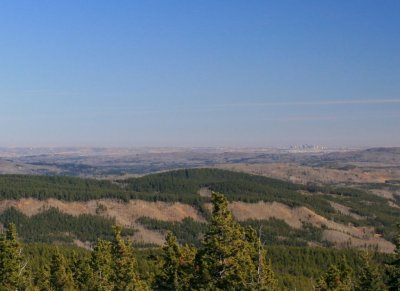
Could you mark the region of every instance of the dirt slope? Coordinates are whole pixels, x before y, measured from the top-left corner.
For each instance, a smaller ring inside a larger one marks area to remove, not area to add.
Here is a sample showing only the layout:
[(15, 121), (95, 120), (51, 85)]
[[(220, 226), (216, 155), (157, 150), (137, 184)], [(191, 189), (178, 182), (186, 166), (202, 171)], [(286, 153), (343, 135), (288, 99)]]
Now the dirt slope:
[[(380, 237), (375, 235), (374, 229), (369, 227), (357, 227), (350, 225), (345, 225), (329, 220), (324, 217), (305, 207), (291, 208), (288, 206), (278, 202), (267, 203), (263, 202), (253, 203), (234, 202), (229, 205), (229, 208), (237, 220), (242, 221), (249, 219), (267, 220), (271, 218), (276, 218), (284, 220), (290, 226), (298, 229), (302, 227), (303, 223), (309, 223), (316, 227), (326, 229), (324, 232), (324, 238), (329, 241), (342, 245), (343, 237), (346, 237), (346, 242), (351, 238), (351, 245), (355, 247), (372, 246), (377, 246), (380, 251), (385, 252), (392, 252), (395, 247), (393, 244)], [(210, 209), (212, 208), (210, 204), (206, 206)]]

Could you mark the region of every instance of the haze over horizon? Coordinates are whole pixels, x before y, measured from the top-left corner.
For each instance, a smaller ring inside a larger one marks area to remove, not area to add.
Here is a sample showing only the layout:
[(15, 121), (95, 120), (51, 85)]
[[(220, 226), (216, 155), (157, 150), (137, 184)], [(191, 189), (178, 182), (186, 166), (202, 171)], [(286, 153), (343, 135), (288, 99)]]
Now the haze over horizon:
[(400, 122), (400, 1), (304, 1), (117, 1), (86, 1), (3, 1), (0, 6), (0, 146), (37, 147), (55, 146), (124, 147), (150, 146), (211, 147), (285, 147), (302, 144), (316, 144), (329, 147), (357, 147), (400, 146), (399, 126)]

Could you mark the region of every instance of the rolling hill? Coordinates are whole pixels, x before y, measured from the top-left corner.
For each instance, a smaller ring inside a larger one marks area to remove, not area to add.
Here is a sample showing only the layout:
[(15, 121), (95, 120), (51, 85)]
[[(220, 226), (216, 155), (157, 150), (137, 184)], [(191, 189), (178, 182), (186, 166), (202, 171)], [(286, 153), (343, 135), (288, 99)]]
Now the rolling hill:
[[(305, 246), (310, 245), (367, 248), (375, 248), (384, 252), (392, 252), (394, 248), (393, 242), (396, 221), (400, 215), (400, 208), (396, 199), (389, 199), (375, 195), (367, 189), (309, 184), (298, 184), (256, 175), (217, 169), (184, 169), (148, 175), (136, 178), (122, 179), (111, 181), (55, 176), (0, 175), (0, 223), (6, 223), (12, 221), (16, 222), (22, 237), (26, 242), (50, 240), (90, 247), (95, 238), (83, 235), (77, 231), (85, 220), (84, 229), (105, 229), (98, 235), (106, 237), (110, 234), (112, 222), (122, 224), (126, 229), (126, 235), (134, 239), (139, 245), (161, 245), (166, 230), (174, 230), (181, 242), (197, 243), (202, 229), (209, 216), (210, 207), (208, 194), (212, 191), (224, 193), (230, 202), (229, 207), (238, 221), (244, 225), (250, 225), (263, 229), (264, 239), (267, 244)], [(24, 225), (28, 224), (33, 227), (43, 221), (44, 217), (52, 217), (34, 238)], [(69, 221), (61, 229), (56, 222), (60, 220)]]

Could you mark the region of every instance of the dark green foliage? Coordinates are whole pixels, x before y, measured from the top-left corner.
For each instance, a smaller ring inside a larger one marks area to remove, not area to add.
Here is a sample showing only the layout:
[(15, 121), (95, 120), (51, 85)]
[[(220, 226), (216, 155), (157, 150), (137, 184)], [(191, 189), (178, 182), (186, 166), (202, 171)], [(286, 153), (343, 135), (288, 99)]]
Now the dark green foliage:
[(95, 286), (97, 282), (96, 278), (90, 264), (90, 259), (84, 256), (80, 256), (74, 251), (70, 266), (75, 284), (75, 289), (84, 291), (93, 290), (93, 286)]
[[(274, 271), (277, 273), (280, 287), (284, 287), (290, 290), (297, 288), (297, 290), (312, 290), (315, 285), (316, 280), (321, 277), (328, 268), (332, 265), (338, 265), (344, 256), (351, 269), (356, 270), (364, 263), (359, 251), (351, 249), (345, 249), (339, 250), (331, 248), (300, 247), (278, 246), (266, 247), (268, 255), (272, 262)], [(383, 266), (385, 262), (391, 260), (391, 255), (379, 253), (375, 253), (370, 255), (373, 263), (381, 266), (381, 274), (383, 277)], [(299, 287), (304, 286), (304, 288)]]
[(250, 290), (261, 290), (265, 291), (270, 290), (277, 290), (277, 279), (274, 272), (272, 268), (271, 259), (268, 262), (267, 253), (261, 240), (261, 228), (257, 234), (256, 230), (248, 226), (245, 230), (246, 240), (250, 247), (250, 253), (255, 269), (255, 270), (251, 277), (252, 278), (250, 286), (251, 286)]
[(255, 232), (250, 229), (246, 230), (235, 221), (232, 214), (228, 209), (228, 203), (225, 197), (221, 194), (213, 192), (212, 197), (213, 210), (211, 220), (209, 224), (196, 257), (196, 262), (195, 269), (198, 270), (194, 285), (201, 290), (274, 290), (276, 283), (275, 277), (270, 265), (266, 264), (265, 252), (262, 245)]
[(90, 254), (88, 250), (71, 245), (60, 245), (41, 243), (32, 243), (28, 244), (24, 244), (24, 252), (33, 270), (38, 270), (41, 266), (50, 265), (52, 257), (56, 253), (60, 253), (68, 262), (72, 262), (74, 256), (76, 256), (88, 258)]
[(261, 229), (262, 235), (261, 240), (267, 245), (275, 245), (298, 246), (307, 246), (311, 242), (318, 243), (322, 245), (329, 246), (329, 243), (322, 239), (322, 234), (323, 230), (312, 225), (304, 223), (302, 229), (295, 229), (291, 227), (284, 221), (280, 219), (272, 218), (268, 220), (247, 220), (239, 223), (244, 226), (249, 226), (255, 229)]
[(94, 285), (96, 290), (110, 290), (114, 287), (111, 280), (113, 272), (112, 265), (112, 260), (113, 260), (111, 252), (112, 248), (111, 242), (103, 240), (98, 240), (96, 245), (92, 252), (90, 265), (93, 272), (94, 281)]
[(0, 235), (0, 290), (23, 290), (30, 285), (30, 279), (28, 269), (28, 262), (24, 258), (22, 254), (22, 247), (18, 240), (16, 228), (14, 224), (9, 224), (5, 235)]
[(50, 272), (50, 284), (51, 288), (55, 290), (70, 291), (75, 290), (74, 281), (73, 275), (63, 255), (57, 252), (53, 256), (51, 261)]
[(380, 291), (387, 290), (385, 286), (382, 279), (382, 274), (379, 270), (378, 265), (372, 260), (371, 255), (367, 253), (361, 254), (362, 260), (362, 265), (357, 269), (359, 269), (357, 277), (356, 288), (354, 288), (358, 291)]
[(148, 175), (140, 178), (135, 178), (122, 181), (127, 184), (127, 188), (136, 192), (151, 193), (167, 193), (174, 197), (179, 201), (191, 203), (202, 201), (205, 199), (199, 196), (198, 192), (201, 187), (207, 187), (212, 191), (224, 193), (229, 201), (235, 201), (253, 202), (264, 201), (276, 201), (284, 203), (290, 206), (294, 206), (307, 205), (319, 211), (330, 212), (334, 212), (330, 205), (324, 199), (302, 195), (295, 190), (305, 190), (305, 186), (295, 184), (265, 177), (216, 169), (191, 169), (187, 170), (168, 171), (164, 173)]
[(207, 225), (204, 223), (197, 222), (190, 218), (186, 218), (179, 222), (172, 222), (162, 221), (146, 217), (141, 217), (136, 221), (143, 225), (147, 228), (152, 230), (156, 230), (162, 232), (170, 231), (175, 234), (180, 244), (189, 244), (197, 246), (200, 244), (201, 235), (206, 231)]
[(114, 238), (111, 244), (111, 252), (112, 262), (111, 260), (112, 272), (110, 278), (113, 284), (113, 291), (126, 290), (144, 291), (148, 289), (147, 284), (140, 279), (136, 271), (136, 261), (133, 254), (133, 249), (131, 243), (122, 239), (121, 234), (121, 227), (115, 225), (114, 230)]
[[(25, 242), (52, 242), (57, 241), (67, 243), (72, 243), (74, 238), (83, 241), (95, 242), (99, 238), (110, 239), (114, 236), (112, 228), (115, 223), (114, 219), (105, 218), (100, 216), (83, 214), (78, 216), (74, 216), (60, 212), (57, 208), (52, 208), (31, 217), (25, 215), (13, 208), (11, 208), (0, 214), (0, 223), (7, 224), (12, 222), (16, 224), (19, 233)], [(123, 234), (132, 234), (133, 231), (126, 229)]]
[(344, 256), (338, 264), (330, 266), (327, 271), (318, 281), (316, 289), (320, 291), (349, 291), (354, 290), (353, 275), (353, 271), (348, 264), (346, 259)]
[(82, 201), (107, 197), (112, 198), (126, 199), (127, 197), (124, 190), (108, 181), (102, 181), (91, 179), (84, 179), (71, 177), (51, 176), (38, 176), (16, 175), (0, 175), (0, 195), (1, 199), (16, 199), (32, 197), (41, 200), (52, 198), (69, 201)]
[[(273, 268), (277, 276), (279, 285), (279, 290), (286, 288), (289, 290), (312, 290), (315, 285), (315, 280), (321, 276), (328, 268), (331, 264), (338, 264), (343, 256), (346, 256), (349, 266), (356, 271), (362, 264), (362, 259), (359, 252), (351, 249), (341, 250), (322, 248), (300, 247), (272, 246), (273, 247), (266, 246), (267, 262), (271, 260)], [(34, 278), (42, 280), (44, 278), (40, 274), (40, 269), (50, 263), (52, 255), (58, 250), (66, 259), (70, 266), (74, 259), (73, 253), (85, 259), (90, 258), (90, 253), (84, 250), (69, 246), (56, 247), (52, 245), (38, 244), (25, 245), (25, 252), (34, 273)], [(152, 274), (156, 273), (159, 268), (156, 263), (156, 258), (162, 256), (162, 251), (158, 248), (136, 250), (134, 253), (137, 263), (137, 270), (139, 275), (148, 282), (152, 282)], [(389, 255), (381, 254), (374, 254), (372, 257), (373, 262), (382, 268), (384, 262), (391, 260)], [(101, 256), (108, 253), (100, 248), (97, 253)], [(106, 258), (106, 262), (111, 260)], [(107, 290), (105, 289), (96, 289), (99, 290)], [(108, 264), (102, 264), (107, 266)]]
[(148, 290), (146, 282), (141, 279), (136, 269), (136, 261), (133, 249), (130, 243), (122, 239), (121, 234), (121, 229), (119, 226), (115, 231), (112, 241), (107, 241), (99, 240), (91, 253), (80, 249), (64, 246), (56, 247), (52, 245), (37, 244), (28, 246), (27, 254), (34, 274), (34, 284), (44, 290), (74, 290), (137, 290), (143, 291)]
[(397, 235), (395, 240), (396, 246), (394, 257), (390, 263), (386, 266), (388, 276), (387, 285), (389, 290), (392, 291), (396, 291), (400, 290), (400, 224), (397, 224), (397, 231), (398, 229)]
[(51, 291), (52, 289), (50, 279), (50, 265), (46, 264), (47, 265), (40, 265), (37, 270), (36, 268), (33, 277), (33, 285), (37, 287), (37, 289), (41, 290), (42, 291)]
[(397, 192), (396, 193), (396, 194), (393, 195), (395, 200), (397, 204), (400, 204), (400, 195), (398, 194), (397, 193), (400, 193), (399, 191)]
[(158, 270), (153, 286), (154, 290), (167, 291), (181, 291), (190, 290), (195, 276), (194, 261), (196, 254), (195, 248), (186, 245), (182, 247), (178, 245), (176, 238), (171, 232), (168, 232), (166, 236), (166, 242), (162, 250), (162, 254), (159, 263)]
[[(116, 236), (113, 243), (108, 241), (99, 241), (92, 253), (75, 247), (38, 244), (26, 245), (24, 249), (25, 257), (19, 257), (23, 262), (27, 262), (27, 269), (32, 270), (34, 286), (43, 290), (51, 290), (51, 284), (55, 290), (117, 290), (114, 279), (129, 278), (129, 282), (137, 282), (127, 290), (147, 290), (143, 278), (149, 285), (154, 282), (152, 274), (159, 274), (161, 270), (173, 276), (177, 270), (179, 276), (175, 277), (184, 287), (189, 285), (197, 291), (195, 281), (202, 277), (197, 276), (198, 268), (192, 269), (195, 252), (194, 248), (178, 246), (174, 239), (169, 239), (163, 250), (157, 249), (150, 249), (133, 251), (126, 242), (120, 240), (120, 236)], [(351, 286), (358, 288), (360, 282), (368, 283), (371, 274), (377, 275), (376, 271), (366, 272), (365, 261), (359, 252), (350, 249), (346, 250), (339, 250), (322, 248), (275, 246), (267, 248), (267, 259), (264, 251), (258, 247), (258, 233), (246, 230), (244, 238), (248, 243), (243, 245), (249, 252), (253, 266), (253, 270), (260, 258), (259, 254), (263, 252), (264, 265), (270, 269), (269, 261), (271, 261), (274, 271), (278, 276), (279, 290), (286, 288), (290, 290), (312, 290), (316, 280), (324, 274), (328, 282), (332, 282), (332, 278), (339, 278), (342, 290), (348, 290), (344, 282), (350, 282)], [(396, 262), (396, 258), (389, 255), (379, 254), (374, 254), (369, 257), (370, 266), (377, 266), (381, 277), (383, 262)], [(2, 238), (13, 241), (16, 236), (15, 229)], [(167, 265), (156, 265), (156, 257), (161, 257)], [(264, 290), (260, 287), (252, 287), (247, 288), (241, 290)], [(345, 265), (341, 262), (344, 255), (347, 259)], [(0, 253), (0, 263), (4, 258), (4, 253)], [(121, 276), (115, 276), (114, 271), (120, 272)], [(368, 290), (365, 284), (361, 290)], [(164, 266), (176, 266), (168, 269)], [(385, 290), (383, 284), (379, 290)], [(389, 290), (398, 290), (395, 286)], [(5, 244), (0, 244), (2, 251)], [(397, 281), (389, 279), (388, 283)], [(135, 261), (139, 262), (137, 269)], [(29, 285), (30, 280), (24, 281)], [(237, 259), (242, 260), (240, 254)], [(239, 280), (243, 279), (239, 273)], [(259, 280), (252, 280), (253, 284)], [(223, 290), (230, 289), (223, 286)], [(258, 278), (254, 273), (253, 278)], [(181, 290), (189, 290), (185, 287)]]

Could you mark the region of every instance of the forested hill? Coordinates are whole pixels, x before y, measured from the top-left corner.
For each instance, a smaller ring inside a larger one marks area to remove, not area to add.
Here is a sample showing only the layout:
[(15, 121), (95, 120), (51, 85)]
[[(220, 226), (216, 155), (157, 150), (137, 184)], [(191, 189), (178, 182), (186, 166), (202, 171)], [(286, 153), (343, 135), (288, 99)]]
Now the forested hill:
[[(313, 185), (306, 186), (260, 176), (223, 170), (206, 169), (189, 169), (172, 171), (123, 180), (111, 181), (60, 176), (0, 175), (0, 199), (17, 199), (30, 197), (40, 199), (54, 198), (69, 201), (85, 201), (104, 198), (113, 198), (126, 200), (133, 199), (141, 199), (151, 201), (175, 201), (192, 202), (202, 200), (208, 200), (199, 196), (199, 189), (206, 187), (211, 191), (216, 191), (224, 193), (230, 201), (254, 202), (261, 201), (283, 201), (289, 204), (297, 205), (309, 200), (299, 195), (297, 191), (322, 192), (340, 196), (357, 197), (368, 193), (356, 189), (346, 188), (324, 188)], [(376, 200), (372, 195), (369, 199)], [(319, 199), (313, 196), (314, 201)]]
[[(206, 205), (211, 199), (206, 195), (212, 191), (224, 193), (229, 201), (242, 203), (275, 202), (280, 204), (266, 205), (263, 209), (279, 207), (281, 211), (272, 216), (278, 221), (267, 219), (269, 231), (276, 230), (274, 239), (280, 237), (282, 229), (291, 230), (288, 224), (293, 228), (291, 215), (297, 215), (296, 209), (303, 206), (303, 216), (296, 218), (308, 232), (295, 232), (298, 237), (303, 236), (308, 233), (321, 233), (321, 227), (329, 234), (330, 228), (335, 227), (335, 231), (346, 235), (356, 227), (358, 232), (357, 238), (362, 240), (364, 235), (382, 235), (386, 240), (393, 241), (396, 221), (400, 215), (400, 209), (393, 206), (397, 203), (375, 195), (365, 190), (350, 188), (324, 187), (312, 185), (300, 185), (261, 176), (216, 169), (185, 169), (148, 175), (142, 177), (111, 181), (59, 176), (40, 176), (0, 175), (0, 199), (4, 201), (32, 198), (43, 201), (52, 198), (62, 201), (71, 202), (76, 201), (82, 203), (95, 200), (106, 199), (123, 203), (133, 200), (141, 200), (151, 202), (180, 202), (191, 207), (192, 211), (197, 211), (207, 219), (207, 209)], [(194, 226), (188, 221), (183, 225), (174, 225), (167, 221), (161, 222), (144, 217), (131, 222), (143, 225), (150, 230), (163, 232), (167, 229), (179, 229), (183, 234), (187, 234), (187, 226)], [(22, 217), (21, 215), (4, 213), (10, 206), (2, 205), (0, 200), (0, 204), (3, 213), (2, 217), (7, 214), (7, 222), (12, 222), (11, 217)], [(242, 223), (254, 224), (245, 216)], [(311, 220), (316, 215), (320, 216), (320, 221)], [(266, 220), (253, 215), (251, 219)], [(201, 225), (197, 225), (191, 229), (201, 229)], [(97, 208), (95, 212), (84, 212), (88, 214), (97, 214)], [(279, 217), (284, 210), (286, 217)], [(116, 214), (104, 212), (111, 217)], [(362, 227), (370, 227), (363, 231)], [(75, 214), (78, 210), (69, 212)], [(162, 212), (162, 208), (155, 210)], [(181, 241), (188, 241), (181, 237)], [(338, 229), (340, 225), (346, 226)], [(324, 240), (319, 236), (319, 241)], [(197, 224), (202, 220), (196, 220)]]
[(199, 199), (198, 190), (203, 187), (207, 187), (211, 190), (225, 192), (230, 200), (256, 201), (267, 200), (274, 196), (283, 196), (293, 194), (295, 190), (305, 189), (303, 186), (265, 177), (216, 169), (191, 169), (187, 170), (180, 170), (148, 175), (138, 178), (133, 178), (124, 180), (110, 181), (59, 176), (0, 175), (0, 199), (16, 199), (30, 197), (40, 199), (54, 198), (69, 201), (84, 201), (103, 198), (114, 198), (126, 200), (133, 199), (192, 202)]

